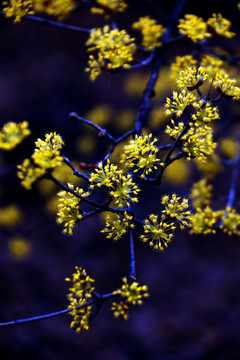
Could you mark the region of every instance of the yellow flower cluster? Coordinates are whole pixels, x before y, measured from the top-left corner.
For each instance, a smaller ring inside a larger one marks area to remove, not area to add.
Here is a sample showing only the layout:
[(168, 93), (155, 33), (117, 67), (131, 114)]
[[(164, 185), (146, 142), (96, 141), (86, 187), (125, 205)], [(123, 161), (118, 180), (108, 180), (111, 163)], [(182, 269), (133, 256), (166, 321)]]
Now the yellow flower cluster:
[(221, 217), (222, 223), (222, 224), (220, 227), (220, 229), (227, 233), (231, 236), (233, 234), (240, 236), (240, 214), (235, 212), (237, 211), (233, 208), (227, 207), (225, 212), (223, 216)]
[(141, 177), (143, 178), (154, 170), (156, 170), (158, 165), (164, 165), (156, 155), (159, 151), (155, 143), (159, 140), (156, 138), (152, 139), (152, 134), (142, 136), (135, 135), (135, 138), (128, 143), (124, 148), (121, 158), (120, 162), (123, 163), (135, 172), (142, 171)]
[(89, 56), (88, 67), (85, 71), (90, 72), (90, 76), (91, 80), (95, 80), (97, 76), (105, 70), (109, 70), (116, 69), (121, 67), (126, 68), (130, 68), (129, 62), (133, 61), (134, 54), (137, 46), (133, 43), (135, 39), (130, 37), (125, 30), (117, 30), (119, 29), (110, 30), (109, 26), (105, 25), (103, 29), (99, 28), (93, 29), (91, 32), (90, 37), (86, 43), (88, 47), (88, 52), (93, 52), (97, 51), (97, 59), (92, 55)]
[(193, 67), (191, 66), (181, 70), (180, 71), (176, 79), (176, 83), (179, 88), (182, 89), (186, 88), (189, 90), (193, 90), (197, 88), (198, 86), (202, 85), (204, 81), (208, 78), (208, 75), (203, 67)]
[[(140, 236), (140, 238), (144, 243), (148, 242), (150, 247), (153, 247), (154, 250), (159, 251), (163, 251), (165, 246), (167, 249), (168, 245), (168, 244), (171, 240), (173, 236), (173, 231), (177, 228), (174, 224), (174, 222), (168, 223), (162, 221), (162, 218), (159, 223), (158, 221), (158, 215), (150, 214), (149, 219), (145, 219), (143, 227), (144, 227), (144, 234)], [(168, 233), (171, 232), (170, 234)]]
[(229, 31), (230, 25), (231, 27), (231, 22), (223, 17), (221, 13), (216, 14), (215, 12), (213, 15), (212, 13), (212, 17), (207, 20), (207, 23), (210, 27), (212, 31), (221, 36), (224, 36), (228, 38), (231, 38), (237, 34), (234, 33)]
[(28, 127), (28, 121), (24, 121), (20, 123), (9, 122), (4, 125), (0, 131), (0, 149), (5, 150), (11, 150), (13, 149), (25, 139), (31, 133)]
[(221, 211), (214, 211), (208, 206), (207, 205), (205, 209), (198, 208), (196, 209), (196, 213), (191, 215), (189, 219), (190, 221), (189, 227), (191, 228), (190, 233), (191, 234), (211, 234), (209, 233), (215, 234), (216, 232), (217, 225), (219, 218), (225, 212)]
[[(57, 192), (59, 197), (58, 203), (57, 222), (59, 224), (63, 224), (64, 228), (63, 233), (65, 234), (72, 235), (74, 226), (79, 222), (82, 218), (80, 207), (81, 199), (70, 192), (64, 191)], [(68, 184), (69, 189), (74, 190), (76, 194), (78, 194), (82, 197), (86, 197), (90, 194), (88, 192), (84, 193), (83, 189), (77, 187), (74, 189), (74, 184)]]
[(159, 251), (163, 251), (165, 246), (167, 248), (169, 243), (173, 237), (173, 233), (176, 228), (176, 224), (180, 224), (179, 225), (182, 230), (184, 226), (188, 226), (188, 218), (191, 212), (187, 211), (188, 205), (188, 201), (185, 197), (180, 204), (180, 198), (173, 194), (171, 198), (167, 195), (163, 196), (162, 203), (166, 209), (162, 210), (160, 222), (158, 219), (158, 215), (151, 214), (148, 219), (145, 219), (143, 227), (144, 229), (144, 234), (139, 237), (144, 242), (148, 242), (151, 247), (155, 250)]
[(101, 7), (92, 7), (91, 10), (92, 13), (97, 14), (104, 15), (106, 19), (110, 17), (111, 16), (116, 15), (116, 14), (124, 11), (128, 6), (124, 0), (98, 0), (95, 2)]
[(195, 42), (201, 41), (211, 36), (211, 34), (207, 32), (207, 25), (202, 18), (191, 14), (186, 14), (184, 18), (185, 19), (180, 19), (178, 27), (181, 34), (185, 35), (189, 38)]
[(181, 229), (184, 229), (184, 226), (188, 226), (188, 221), (187, 221), (190, 214), (190, 211), (186, 211), (189, 207), (188, 203), (188, 199), (184, 198), (183, 199), (181, 203), (178, 201), (182, 198), (176, 196), (174, 193), (170, 199), (168, 195), (163, 196), (162, 200), (162, 204), (165, 205), (165, 210), (162, 211), (162, 220), (174, 219), (175, 220), (179, 223)]
[(171, 99), (167, 97), (166, 100), (166, 105), (165, 103), (166, 112), (165, 110), (166, 115), (173, 115), (173, 114), (179, 117), (183, 114), (187, 106), (191, 105), (196, 99), (196, 96), (184, 89), (179, 93), (173, 90), (173, 94), (172, 99)]
[(26, 238), (21, 236), (15, 236), (11, 238), (10, 238), (8, 242), (8, 248), (10, 252), (12, 257), (17, 260), (23, 260), (27, 259), (30, 255), (32, 251), (32, 245), (30, 241)]
[(239, 144), (236, 138), (223, 138), (219, 140), (219, 145), (222, 155), (228, 159), (235, 160), (239, 151)]
[[(199, 161), (204, 163), (210, 155), (212, 155), (217, 145), (212, 139), (213, 133), (212, 128), (203, 124), (202, 126), (193, 126), (181, 137), (182, 143), (182, 147), (183, 151), (187, 154), (189, 162), (192, 158), (197, 158)], [(166, 133), (172, 137), (176, 139), (181, 133), (185, 125), (181, 121), (177, 126), (172, 119), (173, 128), (167, 125)]]
[(214, 153), (208, 157), (204, 163), (201, 162), (196, 159), (196, 164), (198, 168), (204, 175), (207, 179), (213, 179), (217, 174), (223, 170), (223, 168), (220, 157), (215, 153)]
[(49, 171), (62, 164), (63, 160), (62, 156), (60, 155), (60, 151), (64, 143), (60, 135), (51, 132), (45, 136), (45, 140), (38, 139), (35, 143), (36, 147), (32, 156), (31, 159), (25, 159), (22, 165), (18, 165), (17, 167), (19, 170), (17, 174), (21, 180), (21, 184), (27, 189), (31, 189), (32, 185), (37, 179), (42, 177)]
[(101, 232), (106, 233), (108, 233), (106, 237), (110, 239), (111, 237), (115, 241), (119, 240), (123, 235), (127, 233), (127, 229), (132, 228), (134, 228), (134, 224), (132, 222), (132, 216), (128, 215), (128, 213), (124, 212), (123, 218), (118, 214), (107, 215), (106, 220), (106, 224), (105, 229), (101, 230)]
[(9, 0), (3, 2), (3, 13), (4, 11), (6, 18), (10, 18), (14, 17), (14, 21), (15, 23), (21, 21), (22, 17), (26, 15), (34, 15), (33, 4), (31, 0)]
[(73, 0), (49, 0), (51, 1), (45, 0), (8, 0), (3, 2), (3, 7), (4, 5), (3, 11), (6, 17), (13, 17), (15, 22), (19, 22), (26, 15), (32, 15), (39, 12), (41, 13), (43, 12), (49, 15), (55, 16), (61, 19), (68, 15), (74, 8), (75, 4)]
[(181, 34), (185, 35), (193, 41), (196, 42), (201, 41), (210, 37), (212, 33), (208, 33), (208, 25), (211, 31), (221, 36), (224, 36), (228, 38), (232, 38), (235, 34), (229, 31), (230, 25), (231, 27), (231, 22), (223, 17), (220, 13), (216, 14), (214, 13), (211, 18), (209, 18), (206, 23), (201, 17), (190, 14), (185, 15), (184, 19), (180, 19), (178, 27)]
[(0, 228), (10, 228), (20, 223), (22, 216), (20, 209), (15, 205), (10, 205), (0, 208)]
[(149, 298), (148, 289), (146, 285), (140, 286), (138, 282), (136, 281), (129, 283), (128, 282), (126, 277), (122, 278), (123, 283), (121, 289), (118, 289), (113, 292), (116, 295), (120, 295), (122, 299), (119, 303), (114, 302), (113, 301), (111, 310), (112, 309), (114, 313), (115, 318), (118, 318), (119, 316), (123, 316), (124, 320), (128, 320), (129, 316), (128, 317), (128, 312), (130, 305), (142, 305), (144, 297), (145, 298)]
[(153, 19), (148, 16), (144, 16), (146, 17), (141, 17), (137, 22), (133, 23), (133, 29), (136, 29), (141, 31), (143, 37), (142, 44), (143, 47), (148, 50), (151, 51), (158, 47), (162, 46), (161, 38), (166, 29), (161, 25), (156, 22), (157, 21)]
[(92, 189), (104, 186), (108, 188), (110, 197), (115, 201), (115, 203), (119, 208), (123, 208), (125, 206), (129, 206), (131, 202), (138, 202), (137, 194), (140, 190), (136, 184), (134, 183), (130, 174), (124, 174), (122, 170), (115, 165), (111, 164), (108, 158), (107, 163), (104, 167), (101, 161), (93, 173), (92, 171), (89, 181), (90, 183), (90, 189)]
[(224, 70), (222, 69), (223, 63), (224, 62), (220, 59), (216, 57), (209, 55), (204, 55), (202, 59), (200, 64), (205, 70), (208, 75), (209, 75), (208, 80), (212, 81), (212, 80), (215, 76), (217, 72), (220, 73), (224, 73)]
[(191, 192), (189, 196), (192, 200), (192, 204), (195, 209), (197, 208), (201, 208), (206, 205), (209, 205), (211, 197), (212, 197), (212, 192), (213, 186), (209, 184), (207, 184), (207, 180), (208, 179), (204, 178), (198, 182), (194, 183), (192, 187)]
[(213, 211), (208, 205), (205, 209), (197, 208), (195, 214), (191, 215), (190, 219), (190, 223), (189, 227), (191, 228), (190, 233), (193, 234), (207, 234), (211, 233), (215, 234), (217, 229), (221, 229), (222, 231), (227, 232), (230, 236), (234, 234), (240, 236), (240, 214), (236, 212), (236, 210), (232, 208), (228, 207), (224, 210)]
[(171, 79), (175, 81), (178, 77), (180, 71), (183, 70), (187, 69), (187, 68), (196, 66), (197, 62), (193, 57), (192, 55), (186, 55), (184, 56), (177, 56), (174, 63), (171, 64)]
[(215, 86), (217, 91), (225, 97), (229, 99), (238, 100), (240, 99), (240, 89), (237, 85), (236, 87), (235, 85), (237, 81), (238, 80), (230, 78), (228, 74), (224, 73), (217, 73), (213, 81), (213, 85)]
[(73, 274), (72, 279), (66, 278), (65, 280), (72, 283), (72, 287), (68, 289), (70, 292), (68, 295), (69, 303), (68, 308), (71, 309), (70, 315), (73, 316), (73, 320), (71, 323), (70, 328), (74, 328), (79, 333), (82, 329), (87, 330), (89, 329), (89, 323), (91, 316), (91, 312), (92, 308), (91, 305), (86, 305), (87, 301), (92, 298), (92, 292), (94, 291), (94, 287), (91, 285), (94, 283), (94, 279), (87, 275), (86, 270), (79, 267), (75, 267), (77, 271)]
[(203, 124), (211, 122), (212, 120), (216, 120), (220, 118), (219, 112), (218, 111), (218, 107), (212, 107), (210, 103), (209, 102), (205, 102), (201, 100), (197, 102), (195, 102), (192, 104), (195, 110), (195, 112), (196, 113), (192, 114), (192, 118), (194, 121), (194, 125), (196, 126), (203, 125)]

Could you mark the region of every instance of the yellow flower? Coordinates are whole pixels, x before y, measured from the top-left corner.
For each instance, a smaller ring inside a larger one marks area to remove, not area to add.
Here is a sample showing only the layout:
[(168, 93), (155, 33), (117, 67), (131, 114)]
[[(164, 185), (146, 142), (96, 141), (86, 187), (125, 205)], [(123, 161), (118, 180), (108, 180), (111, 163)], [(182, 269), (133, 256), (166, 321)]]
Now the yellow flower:
[(196, 96), (184, 89), (181, 93), (178, 93), (174, 91), (173, 92), (172, 101), (170, 98), (166, 98), (166, 102), (165, 106), (166, 110), (165, 111), (166, 115), (170, 115), (174, 114), (178, 117), (180, 117), (183, 113), (187, 106), (191, 104), (196, 100)]
[(189, 225), (190, 229), (191, 227), (190, 234), (208, 234), (212, 233), (214, 234), (216, 233), (216, 229), (217, 223), (220, 219), (220, 217), (225, 213), (222, 211), (214, 211), (208, 206), (204, 209), (198, 208), (196, 209), (196, 213), (191, 215), (189, 219), (190, 219), (190, 223)]
[(28, 124), (27, 120), (17, 124), (13, 122), (9, 122), (4, 125), (0, 131), (0, 149), (5, 150), (11, 150), (13, 149), (19, 144), (28, 136), (29, 136), (31, 132), (28, 128)]
[(62, 164), (63, 160), (62, 156), (60, 156), (60, 151), (64, 143), (60, 135), (58, 135), (54, 132), (55, 133), (50, 133), (45, 135), (45, 140), (38, 139), (35, 143), (36, 147), (32, 156), (32, 159), (35, 165), (45, 170), (52, 169)]
[(14, 17), (14, 22), (20, 22), (22, 18), (26, 15), (34, 15), (33, 4), (31, 0), (6, 0), (8, 1), (3, 1), (3, 13), (4, 11), (6, 17), (10, 17), (8, 18)]
[(215, 14), (217, 13), (214, 13), (213, 12), (212, 17), (207, 20), (207, 24), (210, 26), (213, 31), (219, 35), (224, 36), (228, 38), (231, 38), (237, 34), (234, 33), (229, 31), (230, 25), (231, 27), (231, 22), (223, 17), (221, 13)]
[(222, 215), (221, 219), (223, 224), (219, 227), (225, 232), (227, 232), (230, 236), (234, 234), (239, 236), (240, 234), (240, 214), (235, 212), (237, 211), (236, 210), (229, 207), (227, 207), (225, 213)]
[(124, 0), (97, 0), (96, 2), (101, 6), (99, 7), (92, 7), (91, 10), (92, 13), (97, 14), (104, 15), (106, 19), (120, 12), (122, 12), (126, 9), (128, 5), (126, 4)]
[(184, 198), (183, 199), (181, 203), (178, 201), (182, 198), (176, 196), (176, 194), (172, 194), (171, 200), (168, 195), (164, 195), (162, 199), (162, 203), (165, 207), (165, 210), (162, 211), (162, 220), (165, 220), (169, 218), (172, 220), (176, 220), (180, 224), (180, 228), (184, 230), (184, 226), (188, 226), (188, 218), (190, 214), (190, 211), (187, 211), (188, 207), (189, 207), (188, 203), (188, 199)]
[(172, 79), (176, 81), (177, 77), (178, 79), (179, 73), (182, 70), (188, 69), (187, 68), (196, 66), (197, 62), (193, 57), (192, 55), (187, 55), (183, 56), (177, 56), (174, 63), (171, 64), (171, 79)]
[(15, 226), (20, 223), (22, 219), (22, 215), (20, 210), (17, 206), (12, 204), (13, 205), (10, 205), (0, 208), (0, 228), (10, 228)]
[(239, 151), (239, 144), (237, 140), (237, 139), (228, 137), (230, 138), (223, 138), (219, 140), (219, 145), (221, 152), (226, 158), (234, 160), (236, 157)]
[(30, 241), (24, 237), (20, 236), (15, 236), (8, 240), (8, 248), (10, 252), (12, 257), (17, 260), (23, 260), (29, 257), (32, 251), (32, 245)]
[(17, 169), (19, 170), (17, 173), (18, 178), (21, 180), (21, 185), (27, 189), (28, 190), (30, 190), (32, 188), (32, 184), (38, 179), (45, 175), (45, 169), (39, 168), (40, 167), (35, 167), (31, 160), (31, 159), (28, 158), (23, 161), (22, 165), (17, 165)]
[[(64, 228), (63, 233), (66, 234), (72, 235), (74, 226), (79, 222), (82, 218), (80, 207), (81, 199), (76, 196), (70, 192), (68, 192), (64, 190), (65, 191), (61, 191), (58, 193), (59, 199), (58, 203), (57, 222), (59, 224), (63, 224)], [(68, 183), (68, 187), (72, 190), (73, 190), (78, 194), (84, 197), (88, 196), (90, 194), (88, 192), (84, 193), (83, 189), (76, 187), (74, 190), (74, 185)]]
[(113, 238), (114, 242), (121, 238), (124, 234), (126, 234), (129, 228), (134, 228), (134, 224), (130, 221), (132, 221), (132, 216), (128, 215), (127, 212), (124, 212), (124, 216), (122, 217), (118, 214), (107, 215), (106, 220), (106, 224), (105, 229), (101, 230), (101, 232), (106, 233), (108, 233), (107, 238)]
[(109, 159), (108, 159), (106, 164), (104, 167), (102, 162), (99, 162), (95, 170), (91, 173), (89, 181), (91, 185), (90, 184), (90, 189), (95, 189), (93, 188), (105, 186), (111, 188), (116, 180), (122, 172), (120, 169), (118, 169), (117, 165), (111, 164)]
[(68, 308), (73, 310), (69, 314), (74, 317), (71, 323), (70, 328), (74, 328), (79, 333), (82, 329), (87, 330), (89, 329), (89, 322), (91, 318), (92, 312), (92, 305), (86, 305), (87, 301), (92, 298), (92, 292), (94, 291), (94, 287), (91, 285), (94, 283), (94, 279), (87, 275), (86, 270), (79, 267), (75, 267), (77, 271), (73, 274), (72, 279), (66, 277), (65, 281), (72, 282), (72, 286), (73, 287), (69, 288), (70, 293), (68, 295), (69, 303)]
[[(145, 219), (144, 222), (143, 229), (144, 227), (144, 234), (140, 236), (140, 239), (144, 242), (148, 242), (150, 247), (154, 247), (152, 248), (157, 251), (163, 251), (164, 249), (164, 245), (167, 249), (168, 245), (168, 244), (171, 240), (173, 236), (172, 232), (175, 230), (174, 222), (168, 223), (167, 224), (164, 220), (165, 217), (158, 222), (158, 216), (153, 214), (149, 215), (149, 219)], [(170, 234), (168, 233), (171, 232)]]
[(45, 12), (46, 14), (58, 17), (60, 21), (61, 20), (67, 16), (74, 9), (75, 5), (75, 1), (71, 0), (52, 0), (48, 1), (44, 0), (35, 0), (34, 5), (35, 11)]
[(128, 310), (130, 305), (142, 305), (143, 303), (143, 299), (148, 298), (149, 296), (148, 289), (146, 285), (141, 286), (137, 281), (134, 281), (130, 283), (129, 284), (126, 277), (122, 278), (123, 284), (121, 288), (114, 291), (113, 293), (116, 295), (120, 295), (122, 299), (119, 303), (114, 302), (111, 309), (113, 310), (114, 314), (114, 315), (117, 319), (120, 315), (126, 320), (128, 320)]
[(211, 36), (211, 34), (207, 32), (207, 25), (202, 18), (191, 14), (186, 14), (184, 18), (185, 19), (180, 19), (178, 27), (181, 34), (186, 35), (193, 41), (196, 42), (201, 41)]
[(211, 200), (213, 186), (208, 184), (207, 185), (207, 180), (208, 179), (204, 178), (198, 182), (194, 183), (192, 187), (191, 192), (189, 196), (192, 200), (193, 207), (196, 209), (197, 208), (201, 208), (205, 205), (208, 205), (210, 202), (210, 198)]
[(129, 144), (125, 146), (122, 154), (120, 162), (123, 163), (135, 172), (142, 171), (141, 177), (143, 178), (150, 173), (157, 169), (157, 165), (164, 165), (160, 161), (156, 154), (157, 154), (159, 150), (155, 144), (158, 140), (157, 138), (152, 139), (152, 134), (142, 136), (135, 135), (135, 138), (129, 142)]
[(181, 89), (186, 88), (189, 90), (193, 90), (197, 88), (198, 86), (202, 85), (204, 81), (208, 78), (208, 75), (203, 67), (199, 66), (201, 67), (188, 67), (184, 69), (180, 70), (180, 71), (176, 80), (177, 86)]
[[(184, 152), (186, 152), (188, 161), (192, 158), (196, 158), (202, 162), (206, 162), (207, 158), (212, 155), (217, 145), (212, 138), (213, 133), (212, 128), (205, 125), (200, 125), (196, 126), (192, 126), (181, 138), (182, 142), (182, 148)], [(184, 127), (184, 123), (179, 121), (178, 125), (175, 125), (175, 121), (172, 119), (171, 121), (173, 128), (169, 126), (166, 127), (166, 133), (175, 139), (180, 135)]]
[(215, 76), (217, 72), (220, 73), (224, 73), (224, 70), (221, 69), (223, 62), (222, 60), (216, 57), (209, 55), (204, 55), (202, 59), (200, 64), (205, 70), (208, 75), (209, 75), (208, 80), (212, 80)]
[(123, 208), (125, 206), (129, 206), (131, 202), (138, 202), (137, 194), (140, 190), (137, 185), (133, 182), (131, 174), (124, 174), (122, 170), (118, 169), (116, 165), (111, 164), (108, 158), (107, 163), (104, 167), (101, 161), (93, 173), (92, 171), (89, 182), (90, 182), (90, 189), (98, 188), (99, 187), (106, 186), (109, 190), (109, 194), (115, 202), (119, 208)]
[(117, 30), (119, 29), (110, 30), (109, 26), (105, 25), (103, 29), (97, 28), (92, 30), (89, 38), (86, 43), (89, 52), (97, 51), (97, 59), (92, 55), (89, 56), (89, 67), (85, 70), (90, 73), (91, 80), (95, 80), (96, 78), (102, 71), (116, 69), (120, 67), (126, 68), (130, 68), (129, 62), (133, 61), (134, 54), (136, 49), (134, 42), (135, 39), (130, 37), (125, 30)]
[(213, 121), (211, 120), (216, 120), (220, 118), (219, 112), (217, 107), (212, 107), (210, 103), (208, 102), (204, 102), (201, 100), (197, 102), (195, 102), (192, 104), (195, 110), (195, 112), (192, 116), (193, 121), (194, 119), (194, 124), (195, 126), (202, 125), (206, 123)]
[(137, 22), (133, 23), (133, 29), (141, 30), (143, 38), (142, 45), (145, 49), (151, 51), (158, 47), (162, 45), (161, 38), (163, 34), (166, 30), (162, 25), (158, 24), (157, 24), (156, 20), (152, 19), (148, 16), (144, 16), (146, 17), (141, 17)]
[(213, 85), (215, 86), (217, 91), (221, 94), (227, 98), (229, 98), (235, 100), (239, 100), (240, 96), (240, 88), (236, 86), (233, 86), (236, 84), (237, 80), (235, 79), (231, 79), (228, 74), (217, 73), (213, 81)]
[(137, 196), (140, 191), (140, 190), (137, 185), (133, 182), (131, 174), (123, 175), (120, 174), (113, 185), (112, 191), (111, 188), (109, 193), (110, 195), (113, 199), (116, 205), (120, 208), (122, 208), (126, 206), (130, 206), (131, 201), (132, 202), (138, 202), (138, 198)]

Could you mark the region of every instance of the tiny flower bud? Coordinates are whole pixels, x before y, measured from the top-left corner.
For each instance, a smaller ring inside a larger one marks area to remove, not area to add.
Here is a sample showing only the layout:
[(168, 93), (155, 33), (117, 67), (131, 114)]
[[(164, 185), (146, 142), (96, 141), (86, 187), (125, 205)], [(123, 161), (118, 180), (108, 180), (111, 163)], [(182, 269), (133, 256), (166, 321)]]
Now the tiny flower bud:
[(91, 171), (95, 170), (96, 166), (93, 164), (88, 164), (87, 167), (89, 171)]
[(89, 167), (88, 166), (86, 163), (82, 162), (79, 164), (79, 168), (83, 170), (85, 170)]
[(104, 137), (106, 134), (106, 130), (102, 130), (98, 133), (98, 137)]
[(71, 112), (69, 115), (70, 119), (78, 119), (78, 114), (75, 112)]

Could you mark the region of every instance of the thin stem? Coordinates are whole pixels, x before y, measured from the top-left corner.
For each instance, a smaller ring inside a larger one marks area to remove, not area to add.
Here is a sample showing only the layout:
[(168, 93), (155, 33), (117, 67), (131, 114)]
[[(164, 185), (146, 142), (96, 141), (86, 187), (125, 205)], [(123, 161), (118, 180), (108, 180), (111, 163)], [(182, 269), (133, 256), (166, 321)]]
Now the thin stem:
[(71, 119), (75, 119), (85, 124), (86, 124), (95, 129), (99, 132), (99, 137), (107, 136), (114, 144), (116, 141), (107, 131), (91, 121), (83, 118), (79, 116), (76, 112), (73, 112), (69, 114), (69, 116)]
[(97, 208), (101, 208), (102, 206), (96, 203), (89, 200), (85, 197), (81, 195), (58, 180), (51, 175), (50, 174), (48, 178), (53, 181), (56, 185), (68, 192), (74, 195), (75, 196), (88, 204), (93, 206)]
[(150, 106), (150, 100), (153, 94), (154, 88), (155, 85), (162, 65), (162, 57), (163, 56), (159, 55), (156, 60), (152, 71), (151, 76), (145, 89), (143, 93), (143, 94), (140, 105), (137, 115), (135, 125), (135, 134), (140, 135), (142, 131), (146, 117), (146, 114)]
[(126, 69), (126, 70), (130, 70), (137, 69), (141, 68), (150, 64), (154, 58), (155, 54), (156, 53), (152, 52), (151, 53), (149, 56), (149, 57), (142, 61), (138, 64), (133, 65)]
[(73, 171), (75, 176), (82, 178), (86, 179), (84, 180), (89, 180), (89, 177), (86, 175), (78, 171), (71, 162), (66, 156), (63, 156), (64, 160), (64, 161)]
[(79, 32), (87, 34), (90, 34), (91, 30), (89, 29), (84, 28), (76, 26), (65, 24), (55, 21), (32, 15), (25, 15), (23, 18), (23, 20), (27, 20), (41, 23), (46, 24), (51, 26), (60, 28), (66, 30), (74, 31), (75, 32)]
[[(42, 320), (55, 317), (66, 314), (72, 311), (72, 309), (68, 308), (63, 310), (43, 315), (27, 318), (23, 319), (19, 319), (12, 321), (8, 322), (0, 323), (0, 327), (6, 327), (18, 325), (22, 325), (24, 324)], [(97, 294), (98, 295), (94, 297), (94, 299), (88, 301), (82, 305), (77, 307), (79, 309), (87, 306), (92, 305), (98, 302), (102, 302), (114, 297), (119, 296), (112, 292), (105, 294), (101, 295)]]
[(133, 230), (131, 227), (129, 231), (130, 250), (130, 276), (129, 276), (131, 280), (135, 280), (136, 278), (136, 272), (135, 259), (134, 242)]
[(240, 152), (239, 152), (234, 164), (232, 176), (230, 189), (228, 197), (228, 201), (226, 207), (232, 208), (235, 198), (236, 194), (236, 190), (238, 177), (239, 168), (240, 160)]

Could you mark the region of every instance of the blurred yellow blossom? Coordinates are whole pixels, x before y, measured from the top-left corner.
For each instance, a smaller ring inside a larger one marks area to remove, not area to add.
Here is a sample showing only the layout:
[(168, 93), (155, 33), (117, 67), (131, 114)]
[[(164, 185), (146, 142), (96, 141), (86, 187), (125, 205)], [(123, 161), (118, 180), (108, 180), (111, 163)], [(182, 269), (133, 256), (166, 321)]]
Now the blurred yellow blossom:
[(162, 45), (161, 38), (166, 29), (160, 24), (158, 24), (156, 20), (153, 19), (148, 16), (144, 16), (146, 17), (140, 17), (138, 21), (134, 23), (133, 24), (133, 29), (136, 29), (141, 31), (143, 37), (142, 44), (143, 47), (148, 50), (151, 51), (158, 47)]
[(238, 153), (239, 149), (239, 144), (236, 138), (232, 138), (231, 137), (227, 138), (223, 138), (219, 140), (219, 145), (221, 152), (222, 153), (224, 157), (234, 160), (236, 157)]
[(92, 13), (97, 14), (104, 15), (106, 19), (120, 12), (123, 12), (127, 7), (128, 6), (124, 0), (96, 0), (97, 4), (101, 7), (92, 7), (91, 10)]
[(178, 27), (180, 33), (187, 36), (194, 42), (202, 41), (203, 40), (211, 36), (211, 34), (207, 32), (207, 25), (205, 21), (202, 18), (195, 15), (190, 14), (186, 14), (184, 18), (185, 19), (180, 19)]
[(8, 242), (8, 248), (10, 252), (12, 257), (17, 260), (23, 260), (29, 258), (32, 252), (32, 245), (30, 241), (26, 238), (22, 236), (15, 236), (11, 238), (10, 238)]
[(186, 183), (190, 176), (190, 171), (189, 164), (186, 160), (182, 159), (178, 159), (178, 160), (171, 164), (164, 170), (163, 181), (166, 185), (170, 183), (176, 185), (180, 185)]
[(13, 122), (9, 122), (5, 124), (4, 125), (0, 131), (0, 149), (5, 150), (11, 150), (13, 149), (25, 139), (31, 133), (28, 127), (28, 123), (27, 121), (23, 121), (23, 122), (17, 124)]
[(192, 184), (194, 185), (192, 186), (190, 195), (189, 196), (191, 200), (192, 198), (192, 204), (194, 208), (201, 208), (206, 205), (209, 205), (211, 197), (212, 197), (212, 192), (213, 186), (209, 184), (207, 184), (207, 180), (208, 179), (204, 178), (199, 181)]
[(12, 204), (13, 205), (10, 205), (0, 208), (0, 228), (9, 228), (13, 227), (17, 225), (21, 222), (22, 218), (22, 214), (21, 211), (16, 205)]
[(223, 17), (221, 13), (215, 14), (217, 13), (213, 13), (211, 19), (210, 17), (207, 21), (207, 23), (214, 32), (219, 35), (227, 37), (227, 38), (231, 38), (237, 34), (234, 33), (229, 31), (229, 29), (231, 26), (231, 22)]

